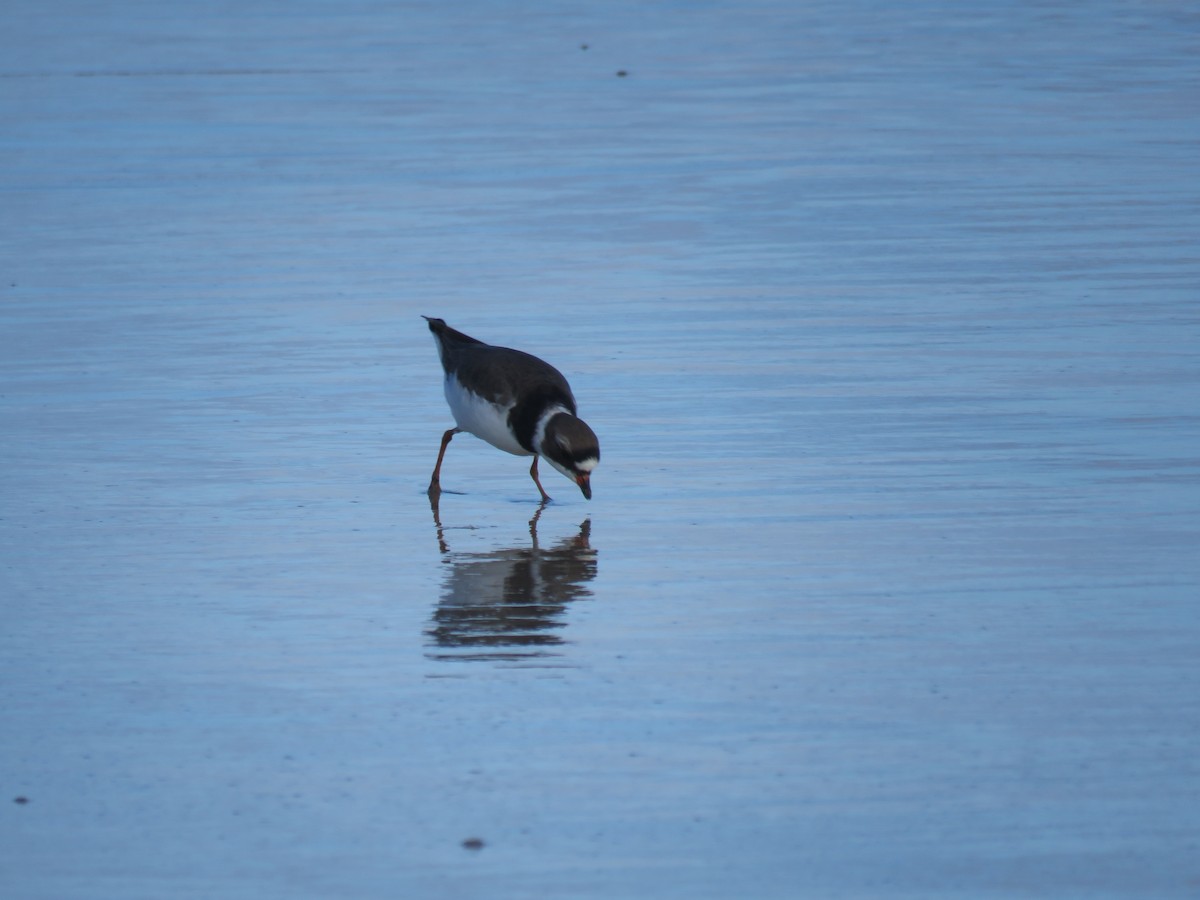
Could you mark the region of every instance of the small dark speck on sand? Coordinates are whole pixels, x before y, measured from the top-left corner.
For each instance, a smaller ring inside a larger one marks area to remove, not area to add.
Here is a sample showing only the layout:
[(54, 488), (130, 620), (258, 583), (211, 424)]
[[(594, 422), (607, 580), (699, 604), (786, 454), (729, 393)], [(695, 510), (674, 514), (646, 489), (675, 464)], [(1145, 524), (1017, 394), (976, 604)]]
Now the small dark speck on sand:
[(462, 845), (465, 849), (475, 851), (481, 850), (486, 845), (482, 839), (475, 837), (462, 840)]

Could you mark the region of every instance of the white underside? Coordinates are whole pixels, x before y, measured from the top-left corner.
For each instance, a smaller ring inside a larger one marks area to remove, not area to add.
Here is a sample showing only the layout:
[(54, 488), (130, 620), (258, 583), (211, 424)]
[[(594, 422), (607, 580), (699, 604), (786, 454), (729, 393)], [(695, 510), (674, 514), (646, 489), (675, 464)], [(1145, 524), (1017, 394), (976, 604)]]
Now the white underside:
[(514, 455), (523, 456), (534, 455), (519, 444), (509, 431), (507, 423), (508, 414), (514, 404), (503, 407), (498, 407), (470, 393), (451, 375), (447, 375), (444, 384), (445, 396), (459, 430), (472, 434), (499, 449)]

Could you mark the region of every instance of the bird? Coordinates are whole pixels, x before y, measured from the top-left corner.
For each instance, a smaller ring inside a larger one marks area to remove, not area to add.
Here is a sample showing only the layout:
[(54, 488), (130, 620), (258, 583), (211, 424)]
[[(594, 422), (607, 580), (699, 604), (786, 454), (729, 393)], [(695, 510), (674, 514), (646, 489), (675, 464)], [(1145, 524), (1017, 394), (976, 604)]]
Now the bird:
[(530, 473), (544, 503), (551, 499), (538, 478), (538, 462), (541, 457), (579, 487), (586, 500), (592, 497), (590, 478), (600, 459), (599, 441), (593, 430), (576, 415), (577, 404), (566, 378), (548, 362), (523, 351), (488, 344), (452, 328), (443, 319), (424, 316), (436, 343), (444, 372), (444, 393), (456, 425), (445, 431), (427, 492), (432, 496), (440, 495), (440, 471), (446, 450), (455, 433), (467, 432), (512, 455), (534, 457)]

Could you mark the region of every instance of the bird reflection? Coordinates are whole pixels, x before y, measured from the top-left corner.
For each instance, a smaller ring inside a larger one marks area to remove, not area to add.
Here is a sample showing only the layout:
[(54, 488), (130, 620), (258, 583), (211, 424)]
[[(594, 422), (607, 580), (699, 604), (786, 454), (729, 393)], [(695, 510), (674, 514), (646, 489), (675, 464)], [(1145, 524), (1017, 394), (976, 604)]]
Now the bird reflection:
[(565, 626), (564, 613), (568, 603), (591, 596), (589, 585), (597, 573), (596, 551), (590, 547), (590, 519), (581, 523), (577, 534), (546, 548), (540, 545), (536, 527), (546, 504), (541, 505), (529, 523), (531, 546), (480, 552), (455, 552), (448, 546), (436, 498), (430, 498), (439, 546), (449, 566), (440, 599), (426, 633), (435, 649), (428, 656), (441, 660), (541, 661), (560, 655), (554, 648), (565, 643), (559, 632)]

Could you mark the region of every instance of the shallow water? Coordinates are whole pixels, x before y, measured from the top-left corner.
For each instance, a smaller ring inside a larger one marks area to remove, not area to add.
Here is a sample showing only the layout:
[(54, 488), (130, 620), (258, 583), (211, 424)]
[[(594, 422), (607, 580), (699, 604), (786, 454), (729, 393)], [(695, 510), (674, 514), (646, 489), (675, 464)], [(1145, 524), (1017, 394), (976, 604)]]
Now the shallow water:
[[(1200, 890), (1198, 523), (1200, 216), (1195, 13), (1180, 5), (1063, 4), (948, 11), (942, 4), (533, 5), (529, 7), (264, 2), (199, 12), (176, 4), (16, 4), (1, 30), (0, 567), (5, 626), (0, 632), (0, 872), (11, 897), (545, 897), (1195, 896)], [(540, 510), (526, 464), (462, 435), (450, 445), (436, 509), (423, 492), (449, 415), (423, 314), (546, 358), (566, 372), (604, 450), (591, 503), (547, 467), (552, 504)]]

